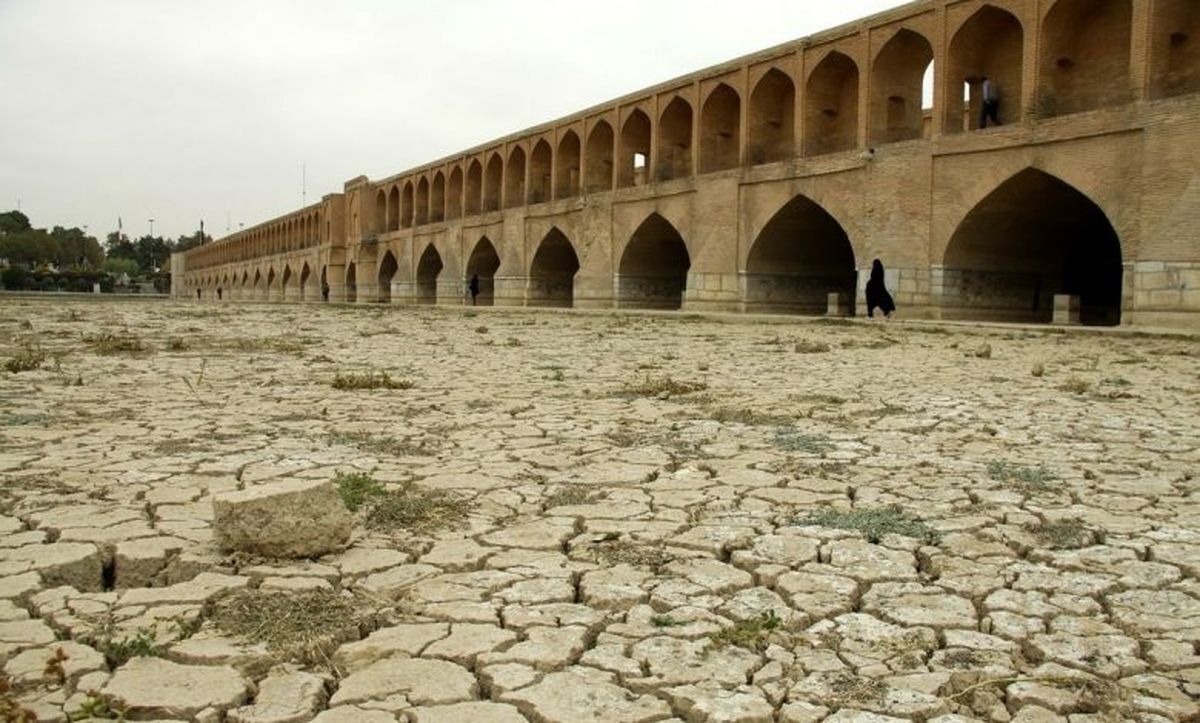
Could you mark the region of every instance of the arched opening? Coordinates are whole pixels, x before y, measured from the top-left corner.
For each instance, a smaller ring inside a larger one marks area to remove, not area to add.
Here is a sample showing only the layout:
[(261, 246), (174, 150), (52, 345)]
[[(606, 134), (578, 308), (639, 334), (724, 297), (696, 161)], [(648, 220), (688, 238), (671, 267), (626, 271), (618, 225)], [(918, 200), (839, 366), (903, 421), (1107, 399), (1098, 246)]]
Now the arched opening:
[(588, 138), (587, 149), (585, 179), (585, 190), (589, 193), (597, 193), (610, 191), (613, 187), (614, 179), (613, 173), (614, 167), (614, 134), (611, 126), (606, 121), (599, 121), (593, 128)]
[(482, 166), (478, 160), (473, 160), (469, 167), (466, 184), (465, 203), (466, 215), (472, 215), (480, 213), (482, 209), (483, 179)]
[(501, 205), (501, 189), (503, 181), (503, 161), (498, 153), (494, 153), (488, 163), (484, 180), (483, 197), (483, 211), (486, 213), (500, 210)]
[(216, 290), (216, 294), (218, 301), (222, 300), (223, 294), (223, 290), (220, 286)]
[(475, 301), (475, 305), (490, 306), (494, 304), (495, 275), (500, 265), (500, 260), (495, 248), (489, 239), (485, 236), (477, 243), (468, 260), (466, 268), (466, 282), (477, 276), (479, 280), (479, 294)]
[(280, 288), (281, 296), (284, 300), (288, 300), (289, 291), (291, 284), (293, 275), (289, 265), (286, 264), (281, 275), (281, 281)]
[(658, 214), (652, 214), (637, 229), (624, 250), (618, 268), (617, 296), (619, 308), (681, 309), (690, 265), (690, 257), (682, 236), (668, 221)]
[(444, 267), (441, 257), (434, 245), (429, 244), (418, 261), (417, 274), (416, 303), (422, 305), (433, 305), (437, 303), (437, 292), (438, 278)]
[(422, 176), (417, 185), (416, 196), (415, 219), (415, 225), (423, 225), (428, 223), (429, 217), (429, 201), (430, 191), (429, 182), (427, 177)]
[(550, 146), (543, 138), (535, 146), (530, 156), (529, 191), (529, 203), (532, 204), (545, 202), (551, 200), (552, 180), (552, 154)]
[[(982, 85), (984, 77), (989, 79), (999, 100), (998, 116), (1001, 125), (1018, 122), (1023, 115), (1022, 94), (1024, 31), (1018, 19), (1008, 12), (986, 4), (976, 12), (958, 29), (950, 43), (946, 85), (950, 91), (945, 103), (944, 133), (955, 133), (979, 128), (982, 110)], [(965, 86), (964, 99), (957, 98), (957, 90)]]
[[(373, 234), (383, 232), (386, 228), (386, 206), (387, 202), (385, 193), (381, 188), (376, 195), (375, 211), (372, 217), (372, 225), (370, 230)], [(277, 240), (276, 245), (276, 249), (278, 249), (279, 243)]]
[(619, 188), (623, 188), (643, 185), (647, 182), (646, 173), (650, 155), (651, 137), (651, 124), (648, 116), (639, 109), (632, 112), (621, 131), (620, 146), (620, 163), (617, 182)]
[(401, 211), (401, 228), (412, 228), (415, 213), (414, 192), (414, 187), (411, 181), (405, 183), (402, 196)]
[(346, 266), (344, 290), (345, 294), (345, 301), (349, 303), (357, 303), (356, 266), (353, 261)]
[(429, 221), (432, 223), (439, 223), (445, 221), (445, 175), (440, 171), (435, 174), (432, 186), (429, 214)]
[(657, 178), (662, 181), (690, 176), (692, 172), (692, 126), (693, 114), (691, 106), (677, 95), (668, 105), (661, 115), (659, 126), (658, 143), (659, 158)]
[(266, 279), (266, 288), (265, 288), (267, 300), (272, 301), (276, 301), (278, 298), (278, 290), (276, 284), (277, 275), (272, 266), (268, 271)]
[(322, 266), (320, 281), (322, 302), (328, 302), (329, 300), (331, 288), (328, 279), (328, 266)]
[(700, 173), (706, 173), (719, 171), (737, 167), (739, 163), (740, 123), (740, 99), (737, 93), (727, 85), (722, 82), (709, 95), (703, 106), (701, 115), (700, 162)]
[(391, 286), (398, 269), (398, 265), (393, 253), (389, 250), (384, 255), (380, 261), (378, 267), (377, 279), (378, 283), (378, 301), (381, 303), (390, 303), (392, 297), (391, 290)]
[(805, 151), (809, 156), (851, 150), (857, 146), (859, 71), (855, 62), (845, 55), (836, 51), (830, 53), (818, 64), (809, 77), (806, 88), (805, 139)]
[(821, 206), (805, 196), (797, 196), (781, 208), (761, 230), (751, 247), (746, 263), (743, 294), (747, 311), (756, 312), (824, 315), (828, 308), (828, 294), (838, 292), (853, 314), (857, 275), (854, 251), (847, 234), (839, 222)]
[(580, 267), (579, 259), (569, 239), (556, 227), (551, 229), (539, 246), (531, 262), (527, 294), (527, 304), (531, 306), (570, 308), (573, 304), (573, 286), (574, 278)]
[(1044, 117), (1070, 114), (1125, 103), (1131, 99), (1130, 69), (1132, 16), (1131, 0), (1058, 0), (1047, 15), (1042, 27), (1040, 84), (1037, 101), (1037, 115)]
[(943, 276), (943, 303), (947, 317), (1023, 322), (1051, 322), (1055, 294), (1080, 297), (1083, 324), (1112, 325), (1120, 323), (1123, 269), (1120, 239), (1102, 210), (1086, 196), (1060, 179), (1035, 169), (1026, 169), (1003, 183), (969, 212), (953, 234), (945, 252)]
[(921, 138), (924, 130), (923, 109), (923, 82), (925, 73), (933, 60), (933, 48), (925, 37), (904, 27), (896, 33), (882, 48), (874, 61), (872, 73), (870, 128), (871, 143), (881, 144)]
[(795, 150), (795, 87), (790, 77), (778, 69), (772, 68), (762, 78), (751, 93), (749, 123), (749, 163), (756, 164), (776, 162), (793, 158)]
[(516, 146), (510, 154), (507, 167), (507, 173), (505, 177), (505, 191), (504, 200), (506, 209), (525, 205), (525, 182), (526, 160), (525, 152), (520, 146)]
[(1194, 0), (1158, 0), (1153, 4), (1152, 37), (1151, 43), (1152, 63), (1151, 94), (1153, 98), (1162, 98), (1200, 91), (1200, 5)]
[[(560, 199), (573, 197), (579, 194), (581, 175), (580, 159), (581, 155), (581, 144), (578, 136), (572, 131), (567, 131), (559, 141), (555, 172), (556, 176), (554, 197)], [(611, 155), (609, 161), (611, 167)]]
[(388, 194), (388, 223), (388, 231), (400, 231), (400, 189), (392, 185), (391, 190)]
[[(455, 167), (451, 172), (448, 187), (448, 191), (446, 201), (446, 216), (447, 220), (456, 220), (462, 217), (463, 189), (463, 174), (461, 168)], [(478, 187), (476, 187), (476, 205), (478, 202)], [(476, 161), (473, 168), (478, 168), (478, 164)]]
[(312, 280), (312, 275), (310, 266), (305, 262), (300, 272), (299, 285), (299, 298), (302, 302), (311, 297), (308, 288)]

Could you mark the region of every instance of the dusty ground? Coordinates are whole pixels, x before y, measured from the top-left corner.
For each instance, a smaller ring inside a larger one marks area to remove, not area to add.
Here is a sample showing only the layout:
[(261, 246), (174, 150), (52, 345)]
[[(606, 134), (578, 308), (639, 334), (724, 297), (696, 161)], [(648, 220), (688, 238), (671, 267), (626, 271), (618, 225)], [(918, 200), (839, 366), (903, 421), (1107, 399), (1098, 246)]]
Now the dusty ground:
[[(38, 369), (0, 375), (0, 654), (12, 691), (0, 694), (0, 707), (15, 699), (45, 720), (92, 716), (248, 721), (333, 721), (550, 721), (1195, 720), (1200, 713), (1200, 341), (1185, 338), (916, 325), (733, 322), (674, 317), (187, 304), (4, 301), (0, 307), (0, 360), (45, 357)], [(221, 555), (212, 548), (212, 495), (291, 477), (330, 479), (357, 471), (389, 486), (419, 534), (381, 523), (364, 505), (350, 550), (304, 564)], [(335, 377), (380, 371), (410, 389), (337, 390)]]

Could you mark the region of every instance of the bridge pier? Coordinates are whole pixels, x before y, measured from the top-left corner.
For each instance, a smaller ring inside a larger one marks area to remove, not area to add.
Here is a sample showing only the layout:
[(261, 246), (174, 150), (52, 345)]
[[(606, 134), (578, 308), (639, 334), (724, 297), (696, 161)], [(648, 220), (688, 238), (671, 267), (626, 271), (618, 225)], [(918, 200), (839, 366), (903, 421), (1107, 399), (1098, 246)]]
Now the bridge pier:
[(393, 281), (390, 285), (390, 305), (408, 306), (415, 305), (417, 299), (416, 284), (409, 282), (403, 282)]
[[(493, 305), (505, 307), (522, 307), (526, 305), (526, 294), (528, 286), (528, 277), (522, 276), (516, 276), (500, 277), (494, 277)], [(466, 303), (470, 303), (469, 290), (466, 295)]]

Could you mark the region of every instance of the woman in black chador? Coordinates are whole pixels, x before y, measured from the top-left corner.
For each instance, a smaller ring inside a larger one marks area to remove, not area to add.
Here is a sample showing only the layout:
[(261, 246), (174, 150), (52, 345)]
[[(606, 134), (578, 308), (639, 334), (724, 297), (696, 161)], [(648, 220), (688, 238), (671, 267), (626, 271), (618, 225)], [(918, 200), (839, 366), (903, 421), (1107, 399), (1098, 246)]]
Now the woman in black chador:
[(884, 268), (880, 260), (876, 259), (873, 263), (871, 274), (865, 290), (869, 317), (873, 318), (875, 309), (878, 308), (889, 318), (895, 310), (895, 304), (885, 285), (885, 277)]

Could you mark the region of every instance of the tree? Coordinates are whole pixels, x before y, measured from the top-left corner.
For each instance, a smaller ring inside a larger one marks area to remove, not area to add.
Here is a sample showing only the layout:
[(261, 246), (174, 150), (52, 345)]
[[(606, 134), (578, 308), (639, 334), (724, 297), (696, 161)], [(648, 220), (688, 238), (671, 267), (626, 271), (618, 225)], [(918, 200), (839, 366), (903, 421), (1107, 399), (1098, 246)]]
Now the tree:
[(132, 259), (120, 257), (110, 257), (103, 262), (103, 270), (109, 273), (116, 275), (124, 273), (132, 277), (139, 273), (139, 268), (137, 262)]
[(106, 239), (107, 256), (110, 258), (123, 258), (136, 260), (137, 255), (135, 246), (128, 238), (118, 232), (110, 232)]
[(61, 266), (88, 267), (97, 268), (103, 262), (104, 254), (98, 242), (95, 238), (88, 236), (79, 228), (66, 228), (55, 226), (49, 234), (59, 243), (59, 256), (55, 261)]
[(208, 234), (204, 234), (202, 238), (199, 230), (195, 233), (190, 235), (181, 235), (174, 244), (173, 251), (176, 253), (181, 253), (201, 245), (209, 243), (214, 239)]
[(172, 249), (171, 243), (161, 237), (143, 236), (134, 243), (135, 253), (135, 259), (144, 272), (149, 272), (167, 265)]
[(14, 210), (0, 214), (0, 235), (4, 235), (27, 232), (33, 229), (27, 216), (20, 211)]

